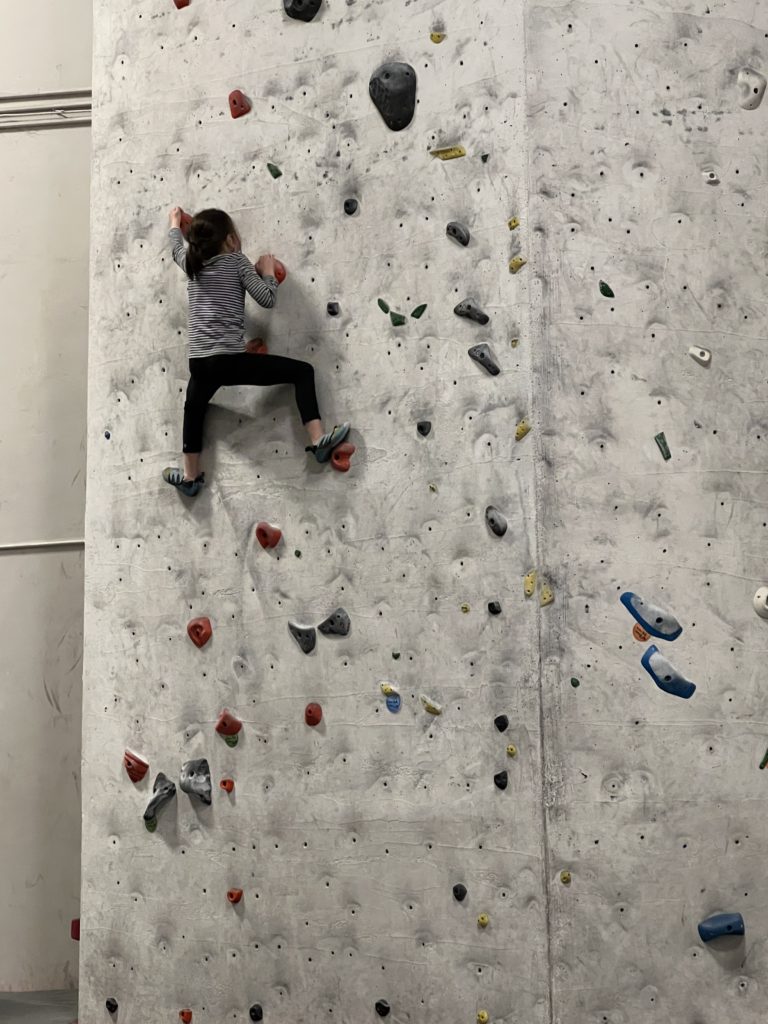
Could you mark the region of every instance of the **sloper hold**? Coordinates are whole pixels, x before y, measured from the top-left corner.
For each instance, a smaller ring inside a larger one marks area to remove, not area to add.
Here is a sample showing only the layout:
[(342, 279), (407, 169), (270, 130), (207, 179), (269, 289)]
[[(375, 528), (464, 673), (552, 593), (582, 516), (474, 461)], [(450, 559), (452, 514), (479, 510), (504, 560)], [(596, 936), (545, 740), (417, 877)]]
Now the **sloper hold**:
[(746, 110), (756, 110), (761, 104), (765, 94), (767, 81), (764, 75), (749, 67), (745, 67), (739, 70), (737, 78), (737, 86), (739, 97), (739, 105)]
[(459, 883), (453, 886), (453, 893), (454, 899), (458, 902), (462, 902), (466, 898), (467, 894), (467, 888), (463, 884)]
[(488, 526), (492, 533), (498, 537), (503, 537), (507, 531), (508, 525), (505, 517), (494, 505), (488, 505), (485, 510), (485, 519)]
[(487, 343), (480, 343), (468, 349), (468, 354), (471, 359), (483, 367), (491, 376), (497, 376), (500, 372), (500, 368), (496, 362)]
[(668, 641), (673, 641), (682, 634), (683, 628), (674, 615), (649, 602), (644, 601), (640, 596), (632, 592), (625, 592), (620, 595), (620, 601), (642, 628), (651, 636)]
[(272, 549), (276, 547), (282, 538), (282, 533), (279, 528), (273, 526), (263, 521), (258, 523), (255, 530), (256, 538), (263, 549)]
[(182, 766), (180, 776), (180, 787), (183, 792), (198, 798), (205, 804), (210, 805), (212, 801), (212, 788), (209, 762), (204, 758), (186, 761)]
[(257, 1023), (263, 1021), (263, 1010), (260, 1004), (253, 1004), (249, 1010), (249, 1014), (250, 1020)]
[(658, 687), (669, 694), (688, 700), (696, 690), (696, 686), (671, 665), (669, 661), (660, 653), (655, 645), (651, 645), (641, 659), (641, 664), (651, 676)]
[(118, 1005), (117, 1001), (112, 997), (108, 997), (105, 1004), (107, 1011), (111, 1014), (116, 1013), (118, 1009)]
[(185, 239), (188, 240), (190, 230), (192, 223), (192, 216), (186, 212), (182, 210), (180, 220), (180, 229)]
[(301, 627), (293, 623), (289, 622), (288, 627), (291, 634), (302, 651), (308, 655), (313, 651), (316, 645), (316, 631), (314, 627)]
[(426, 420), (422, 420), (417, 422), (417, 430), (419, 434), (423, 437), (428, 436), (431, 430), (431, 422)]
[(349, 198), (344, 201), (343, 207), (344, 213), (348, 216), (353, 216), (357, 211), (359, 206), (358, 201), (354, 198)]
[(141, 781), (145, 776), (150, 766), (142, 757), (127, 749), (124, 752), (124, 766), (130, 780), (135, 784)]
[(322, 0), (283, 0), (285, 12), (291, 18), (302, 21), (307, 23), (313, 20), (320, 8)]
[(509, 720), (507, 715), (502, 714), (497, 716), (494, 720), (494, 724), (496, 728), (500, 732), (505, 732), (509, 725)]
[(372, 74), (369, 84), (369, 93), (372, 100), (387, 126), (394, 131), (401, 131), (409, 125), (414, 115), (416, 103), (416, 72), (409, 64), (401, 62), (390, 62), (382, 65)]
[(385, 1000), (378, 1000), (375, 1004), (375, 1010), (378, 1015), (383, 1018), (387, 1016), (390, 1012), (390, 1004)]
[(156, 818), (159, 811), (176, 796), (176, 785), (161, 771), (156, 777), (153, 788), (153, 795), (148, 804), (143, 817), (148, 831), (155, 831), (157, 824)]
[(454, 308), (454, 313), (458, 316), (471, 320), (483, 326), (489, 323), (490, 317), (477, 307), (470, 297), (458, 303)]
[(446, 235), (465, 247), (469, 245), (470, 239), (470, 232), (464, 225), (458, 222), (449, 222), (446, 227)]
[(502, 791), (506, 789), (508, 785), (508, 774), (507, 770), (500, 771), (494, 775), (494, 783), (498, 789), (502, 790)]
[(238, 118), (243, 116), (251, 110), (251, 106), (250, 102), (240, 89), (231, 91), (228, 98), (230, 111), (232, 118)]
[(348, 614), (343, 607), (338, 607), (335, 611), (319, 624), (318, 628), (323, 635), (332, 635), (347, 636), (350, 630), (351, 622)]
[(228, 746), (233, 747), (237, 745), (240, 731), (242, 730), (242, 722), (234, 715), (225, 708), (220, 714), (215, 727), (215, 731), (222, 736)]
[(209, 618), (205, 617), (200, 617), (192, 620), (188, 623), (187, 630), (189, 637), (198, 648), (202, 648), (210, 639), (212, 635), (212, 626)]
[(753, 598), (753, 607), (757, 615), (764, 619), (768, 619), (768, 587), (763, 586), (757, 590)]
[(745, 932), (745, 926), (742, 914), (737, 913), (721, 913), (712, 915), (698, 924), (698, 932), (701, 939), (705, 943), (724, 936), (743, 936)]

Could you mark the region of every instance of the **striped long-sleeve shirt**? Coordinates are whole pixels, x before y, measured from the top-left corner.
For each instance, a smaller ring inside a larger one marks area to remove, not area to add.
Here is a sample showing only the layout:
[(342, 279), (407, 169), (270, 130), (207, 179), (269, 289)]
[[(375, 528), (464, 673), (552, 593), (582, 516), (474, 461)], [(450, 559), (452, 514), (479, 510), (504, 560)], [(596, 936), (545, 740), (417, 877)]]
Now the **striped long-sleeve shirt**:
[[(269, 308), (275, 306), (278, 284), (275, 278), (269, 276), (262, 278), (242, 252), (220, 254), (205, 262), (199, 275), (188, 283), (189, 310), (188, 315), (188, 353), (190, 359), (223, 354), (242, 353), (245, 349), (245, 291), (262, 307)], [(169, 232), (174, 260), (183, 271), (186, 266), (186, 250), (181, 229), (173, 228)]]

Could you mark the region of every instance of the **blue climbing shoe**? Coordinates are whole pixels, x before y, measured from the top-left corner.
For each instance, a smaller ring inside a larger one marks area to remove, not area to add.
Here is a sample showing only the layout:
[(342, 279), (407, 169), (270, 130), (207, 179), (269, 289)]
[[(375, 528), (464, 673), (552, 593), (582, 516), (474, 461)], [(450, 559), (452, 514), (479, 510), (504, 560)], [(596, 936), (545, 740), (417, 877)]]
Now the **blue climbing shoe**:
[(350, 429), (350, 425), (348, 422), (340, 425), (336, 425), (333, 429), (322, 436), (316, 445), (312, 446), (308, 446), (305, 450), (308, 452), (312, 452), (319, 463), (329, 462), (334, 448), (346, 439)]
[(185, 480), (181, 469), (174, 467), (168, 467), (163, 470), (163, 478), (165, 482), (175, 487), (187, 497), (195, 497), (204, 485), (204, 474), (200, 474), (194, 481)]

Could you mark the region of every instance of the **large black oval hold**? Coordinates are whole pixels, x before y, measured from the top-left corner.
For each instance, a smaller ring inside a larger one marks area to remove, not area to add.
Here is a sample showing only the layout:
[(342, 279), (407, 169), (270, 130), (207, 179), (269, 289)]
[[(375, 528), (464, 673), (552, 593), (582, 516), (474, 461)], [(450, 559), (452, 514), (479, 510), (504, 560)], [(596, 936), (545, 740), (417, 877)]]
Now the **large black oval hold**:
[(283, 0), (286, 14), (293, 19), (309, 22), (315, 17), (321, 6), (322, 0)]
[(467, 889), (463, 884), (459, 883), (453, 886), (453, 895), (456, 901), (461, 902), (464, 900), (467, 894)]
[(106, 1008), (109, 1013), (112, 1014), (116, 1013), (118, 1009), (118, 1002), (112, 997), (106, 998)]
[(369, 92), (372, 100), (388, 127), (394, 131), (400, 131), (409, 125), (414, 115), (416, 102), (416, 72), (409, 64), (398, 62), (382, 64), (372, 75), (369, 84)]
[(389, 1003), (385, 1000), (378, 1000), (375, 1005), (375, 1009), (377, 1014), (381, 1017), (386, 1017), (390, 1012), (390, 1007)]
[(249, 1013), (250, 1020), (254, 1022), (261, 1022), (263, 1019), (263, 1011), (261, 1005), (257, 1004), (253, 1004), (250, 1008)]

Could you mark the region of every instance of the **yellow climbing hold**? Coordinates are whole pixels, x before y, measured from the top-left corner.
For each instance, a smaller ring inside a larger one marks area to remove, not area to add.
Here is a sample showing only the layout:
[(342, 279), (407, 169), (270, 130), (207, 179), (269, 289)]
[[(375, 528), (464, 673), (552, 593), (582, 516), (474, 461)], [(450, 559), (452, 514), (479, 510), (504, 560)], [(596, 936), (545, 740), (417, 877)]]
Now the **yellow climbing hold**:
[(560, 874), (560, 880), (563, 885), (570, 885), (572, 878), (570, 871), (566, 870), (562, 870)]
[(446, 33), (434, 31), (430, 33), (430, 38), (433, 43), (438, 44), (442, 43), (446, 37)]
[(470, 612), (470, 605), (466, 602), (461, 604), (461, 609), (462, 613), (467, 614)]
[(435, 484), (431, 483), (427, 486), (429, 486), (429, 490), (434, 493), (437, 493), (437, 487)]
[(524, 438), (530, 431), (531, 427), (529, 423), (526, 419), (522, 419), (516, 426), (515, 435), (515, 440), (518, 442)]
[(486, 913), (481, 913), (478, 917), (477, 922), (479, 927), (484, 928), (488, 927), (489, 921), (489, 915)]
[(510, 260), (509, 265), (509, 269), (512, 274), (516, 274), (522, 267), (526, 265), (527, 262), (528, 261), (521, 257), (515, 257)]
[(477, 1013), (477, 1024), (488, 1024), (489, 1019), (489, 1015), (487, 1011), (483, 1010), (479, 1010)]
[(464, 147), (460, 145), (456, 146), (440, 148), (430, 151), (431, 155), (437, 157), (441, 160), (445, 161), (463, 157), (466, 156), (466, 151)]
[(524, 578), (524, 592), (526, 597), (530, 597), (534, 594), (537, 580), (537, 573), (535, 569), (529, 572)]
[(427, 712), (434, 715), (440, 715), (442, 712), (442, 707), (427, 696), (423, 694), (420, 697), (422, 704)]
[(519, 339), (515, 338), (511, 339), (510, 344), (512, 348), (517, 348), (519, 344)]
[(519, 219), (513, 216), (507, 223), (509, 230), (514, 230), (519, 227), (520, 223)]
[(386, 681), (382, 681), (380, 685), (382, 693), (386, 696), (393, 696), (399, 694), (399, 690), (396, 684)]
[(546, 607), (554, 602), (554, 593), (548, 584), (542, 583), (540, 594), (540, 603), (541, 607)]
[(518, 752), (516, 746), (513, 744), (509, 744), (506, 749), (507, 755), (512, 758), (516, 757)]

